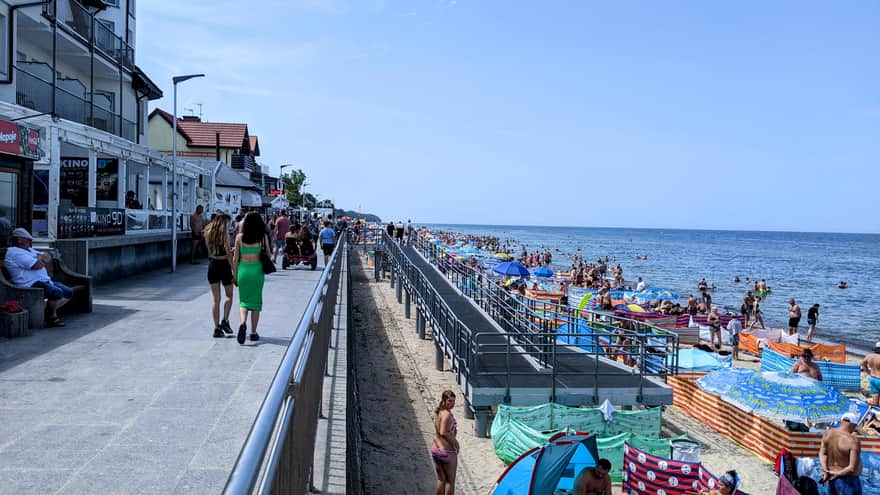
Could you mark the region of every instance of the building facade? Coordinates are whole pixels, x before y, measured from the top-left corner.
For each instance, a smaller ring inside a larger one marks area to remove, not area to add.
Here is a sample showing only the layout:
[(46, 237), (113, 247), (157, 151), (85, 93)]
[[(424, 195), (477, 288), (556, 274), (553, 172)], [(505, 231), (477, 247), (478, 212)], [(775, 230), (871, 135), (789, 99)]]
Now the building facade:
[[(177, 197), (172, 201), (172, 158), (147, 146), (147, 103), (162, 96), (160, 88), (136, 65), (136, 16), (134, 0), (52, 0), (16, 3), (0, 1), (0, 118), (38, 129), (41, 153), (17, 176), (28, 199), (19, 205), (33, 214), (16, 222), (64, 253), (65, 249), (77, 252), (75, 268), (96, 276), (94, 260), (124, 258), (119, 253), (142, 254), (153, 263), (170, 262), (172, 202), (176, 202), (177, 223), (181, 228), (194, 207), (203, 172), (196, 164), (178, 163)], [(113, 267), (102, 266), (101, 270), (113, 274)], [(129, 248), (136, 245), (144, 245), (144, 250)], [(181, 255), (186, 256), (185, 242)]]

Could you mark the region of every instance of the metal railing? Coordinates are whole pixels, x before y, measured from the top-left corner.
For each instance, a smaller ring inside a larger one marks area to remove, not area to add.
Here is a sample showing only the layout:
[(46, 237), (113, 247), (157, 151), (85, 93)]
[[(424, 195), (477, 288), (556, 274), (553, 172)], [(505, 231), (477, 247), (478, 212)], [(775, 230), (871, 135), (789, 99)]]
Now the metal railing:
[(66, 31), (71, 34), (78, 36), (86, 47), (93, 45), (111, 61), (117, 63), (130, 70), (134, 68), (134, 49), (130, 46), (110, 28), (101, 22), (76, 0), (48, 0), (43, 7), (43, 15), (47, 18), (54, 21)]
[[(432, 327), (434, 337), (452, 363), (453, 371), (466, 376), (503, 376), (507, 385), (508, 396), (513, 376), (539, 374), (548, 378), (553, 399), (561, 377), (576, 375), (591, 375), (595, 384), (594, 401), (598, 396), (600, 377), (634, 375), (639, 377), (640, 397), (645, 378), (652, 376), (663, 378), (678, 371), (679, 336), (674, 333), (647, 323), (600, 312), (581, 311), (553, 302), (535, 300), (512, 294), (477, 269), (449, 260), (440, 249), (419, 237), (414, 238), (414, 247), (466, 297), (470, 298), (487, 316), (502, 328), (505, 332), (475, 333), (455, 315), (422, 271), (408, 259), (397, 244), (382, 231), (380, 244), (398, 273), (398, 280), (413, 297)], [(512, 365), (517, 355), (528, 358), (538, 366), (531, 371), (516, 371)], [(487, 360), (499, 361), (498, 356), (506, 365), (499, 367), (483, 366)], [(600, 362), (613, 365), (600, 367)], [(564, 361), (571, 366), (559, 366)]]
[(347, 248), (345, 240), (340, 239), (312, 295), (262, 404), (259, 412), (227, 482), (224, 493), (236, 495), (250, 493), (271, 494), (306, 493), (310, 488), (318, 419), (322, 400), (322, 383), (327, 364), (327, 355), (341, 281), (348, 271)]
[[(122, 118), (122, 126), (120, 130), (120, 115), (98, 105), (94, 105), (85, 98), (70, 91), (60, 86), (56, 86), (55, 90), (56, 100), (56, 107), (55, 111), (59, 117), (94, 127), (127, 139), (136, 143), (136, 123)], [(47, 113), (52, 112), (52, 83), (16, 64), (14, 67), (16, 76), (16, 103), (34, 110)]]

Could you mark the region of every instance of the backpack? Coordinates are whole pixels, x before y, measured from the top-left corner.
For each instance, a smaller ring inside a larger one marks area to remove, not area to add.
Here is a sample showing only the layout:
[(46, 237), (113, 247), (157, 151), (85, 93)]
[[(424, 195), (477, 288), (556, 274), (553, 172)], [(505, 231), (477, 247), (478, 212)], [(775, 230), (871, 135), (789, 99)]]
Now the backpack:
[(817, 482), (811, 478), (807, 476), (799, 476), (793, 484), (794, 488), (802, 495), (819, 495), (819, 490)]

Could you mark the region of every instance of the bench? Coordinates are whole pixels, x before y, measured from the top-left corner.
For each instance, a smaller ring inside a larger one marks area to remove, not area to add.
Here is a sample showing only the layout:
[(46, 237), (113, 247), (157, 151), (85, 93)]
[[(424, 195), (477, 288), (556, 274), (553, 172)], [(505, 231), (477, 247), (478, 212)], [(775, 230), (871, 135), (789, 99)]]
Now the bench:
[[(0, 301), (16, 301), (29, 311), (29, 328), (44, 328), (45, 322), (46, 302), (42, 288), (29, 288), (16, 286), (11, 281), (11, 276), (3, 264), (3, 256), (0, 256)], [(61, 314), (67, 314), (75, 312), (86, 313), (92, 313), (92, 281), (91, 277), (74, 272), (68, 268), (59, 259), (53, 259), (52, 279), (72, 288), (74, 292), (73, 299), (60, 309)], [(0, 254), (5, 255), (5, 250), (0, 250)]]

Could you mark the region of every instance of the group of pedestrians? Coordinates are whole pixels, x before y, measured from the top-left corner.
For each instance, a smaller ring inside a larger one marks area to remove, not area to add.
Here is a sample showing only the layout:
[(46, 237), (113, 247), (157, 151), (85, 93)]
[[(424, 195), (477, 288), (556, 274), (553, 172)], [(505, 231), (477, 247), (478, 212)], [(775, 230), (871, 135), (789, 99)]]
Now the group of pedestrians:
[[(326, 265), (335, 247), (337, 234), (328, 219), (322, 223), (316, 213), (305, 225), (294, 224), (284, 211), (270, 219), (270, 229), (259, 212), (251, 211), (237, 218), (234, 227), (232, 218), (228, 214), (218, 211), (203, 229), (201, 221), (201, 206), (199, 206), (189, 222), (193, 231), (193, 253), (197, 250), (203, 240), (208, 257), (207, 277), (213, 299), (211, 313), (214, 326), (213, 337), (218, 338), (230, 336), (234, 333), (229, 321), (235, 285), (239, 293), (239, 325), (236, 334), (237, 342), (243, 345), (247, 339), (255, 342), (260, 338), (257, 330), (263, 306), (263, 289), (265, 281), (266, 262), (274, 266), (280, 253), (284, 255), (285, 244), (288, 237), (302, 237), (304, 242), (320, 244)], [(192, 262), (198, 264), (193, 254)]]
[[(243, 218), (231, 247), (229, 242), (230, 216), (222, 212), (217, 212), (205, 229), (205, 243), (209, 258), (207, 276), (213, 297), (212, 314), (215, 338), (224, 337), (233, 333), (229, 320), (231, 311), (234, 286), (238, 286), (240, 323), (236, 335), (238, 343), (243, 345), (246, 341), (248, 328), (247, 321), (250, 314), (250, 341), (259, 341), (257, 329), (263, 304), (262, 294), (265, 278), (261, 253), (268, 255), (271, 251), (271, 245), (262, 216), (256, 212), (249, 212)], [(225, 294), (222, 319), (220, 316), (221, 284)]]

